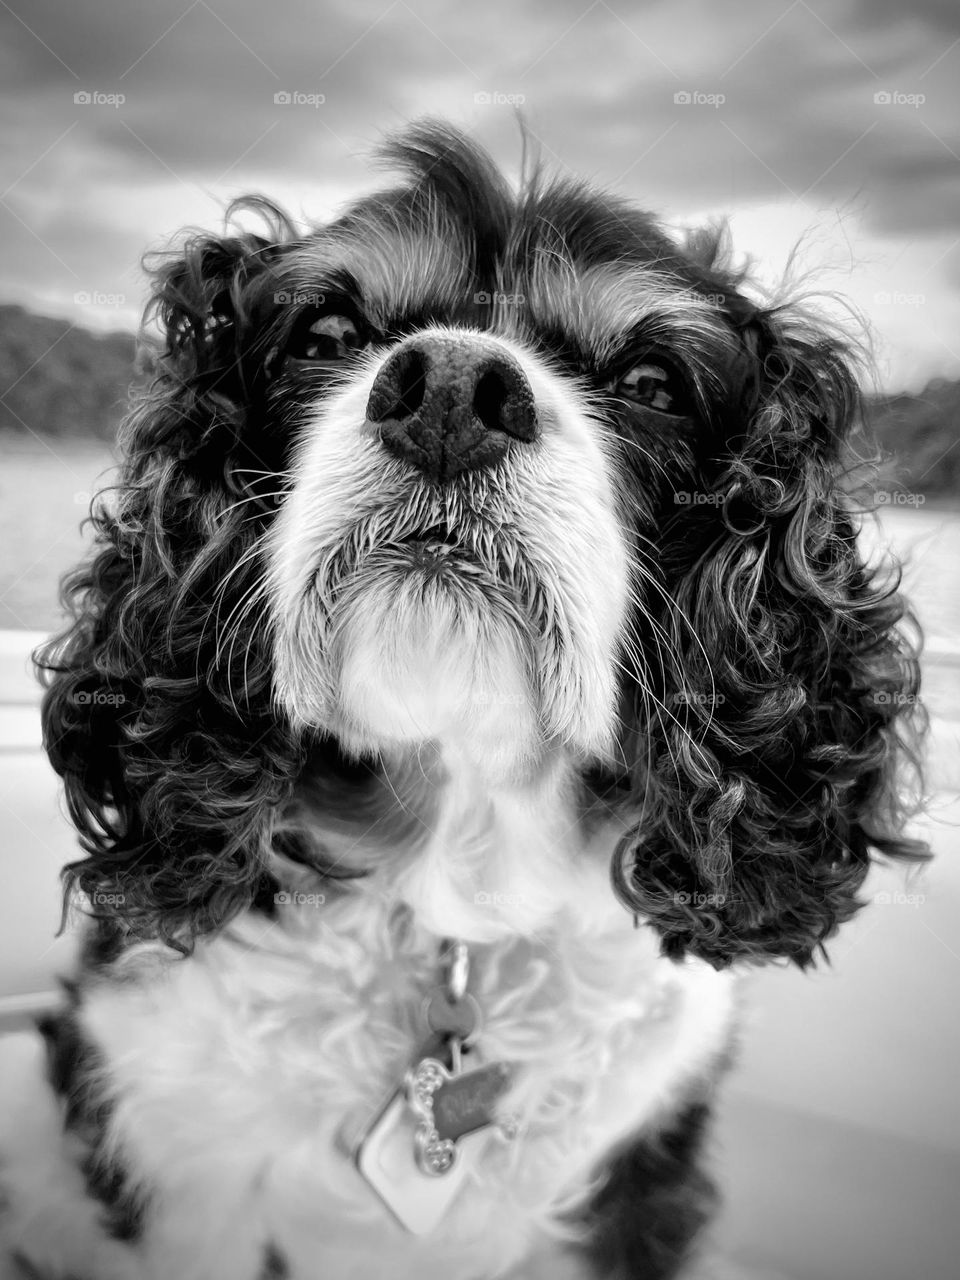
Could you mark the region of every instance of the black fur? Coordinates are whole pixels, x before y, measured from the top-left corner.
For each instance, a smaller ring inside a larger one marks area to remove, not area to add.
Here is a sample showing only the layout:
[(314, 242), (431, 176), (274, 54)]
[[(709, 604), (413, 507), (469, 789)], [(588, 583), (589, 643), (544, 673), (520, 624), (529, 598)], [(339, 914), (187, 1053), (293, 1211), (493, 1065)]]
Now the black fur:
[(276, 1245), (270, 1244), (265, 1251), (262, 1270), (257, 1280), (287, 1280), (290, 1274), (288, 1265), (282, 1253)]
[(71, 1006), (59, 1014), (42, 1018), (37, 1025), (46, 1043), (50, 1086), (64, 1101), (64, 1127), (75, 1138), (79, 1163), (88, 1194), (102, 1206), (102, 1227), (115, 1240), (134, 1243), (142, 1234), (146, 1204), (141, 1190), (134, 1190), (124, 1169), (104, 1152), (103, 1143), (111, 1105), (103, 1094), (106, 1078), (98, 1053), (83, 1033), (76, 1012), (79, 997), (75, 988), (70, 988)]
[(679, 1275), (690, 1256), (692, 1244), (716, 1207), (717, 1196), (713, 1183), (700, 1167), (709, 1118), (709, 1104), (700, 1100), (686, 1106), (659, 1132), (634, 1143), (613, 1159), (606, 1181), (591, 1205), (592, 1240), (587, 1254), (598, 1280), (668, 1280)]
[(9, 1260), (12, 1270), (3, 1272), (5, 1280), (88, 1280), (84, 1277), (80, 1277), (74, 1272), (65, 1273), (59, 1271), (55, 1274), (47, 1269), (41, 1269), (31, 1262), (27, 1256), (20, 1252), (16, 1252), (10, 1255)]

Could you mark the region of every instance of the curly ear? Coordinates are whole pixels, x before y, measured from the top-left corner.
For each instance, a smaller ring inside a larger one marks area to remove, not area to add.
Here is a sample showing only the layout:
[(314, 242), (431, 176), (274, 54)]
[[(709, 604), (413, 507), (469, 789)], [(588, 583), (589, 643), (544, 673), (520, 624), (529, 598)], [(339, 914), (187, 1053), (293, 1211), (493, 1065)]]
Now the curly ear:
[(924, 845), (901, 834), (909, 811), (901, 764), (919, 769), (918, 742), (925, 721), (918, 702), (919, 670), (913, 621), (897, 591), (899, 579), (870, 568), (862, 559), (852, 507), (842, 491), (848, 438), (857, 419), (859, 394), (846, 349), (795, 311), (781, 307), (756, 317), (747, 338), (755, 363), (722, 456), (694, 482), (710, 498), (669, 521), (664, 537), (661, 586), (670, 606), (637, 622), (671, 638), (661, 687), (637, 693), (636, 716), (644, 726), (652, 762), (638, 781), (649, 817), (621, 844), (614, 861), (614, 884), (625, 903), (660, 930), (666, 955), (697, 954), (719, 967), (739, 959), (788, 958), (803, 967), (856, 908), (872, 850), (908, 859), (924, 857)]
[(148, 313), (159, 319), (165, 342), (150, 386), (139, 394), (120, 432), (122, 460), (117, 484), (97, 497), (91, 517), (96, 539), (92, 559), (65, 580), (62, 597), (74, 620), (68, 630), (37, 653), (47, 686), (42, 711), (46, 750), (65, 784), (67, 803), (87, 856), (65, 868), (66, 890), (82, 889), (98, 917), (111, 917), (139, 936), (159, 936), (184, 949), (193, 935), (220, 925), (247, 904), (257, 885), (274, 807), (289, 785), (296, 751), (272, 715), (269, 670), (258, 622), (259, 540), (267, 502), (252, 496), (247, 471), (262, 467), (244, 431), (248, 377), (242, 361), (246, 314), (277, 250), (278, 241), (249, 234), (221, 240), (198, 236), (187, 242), (181, 255), (155, 272), (155, 291)]

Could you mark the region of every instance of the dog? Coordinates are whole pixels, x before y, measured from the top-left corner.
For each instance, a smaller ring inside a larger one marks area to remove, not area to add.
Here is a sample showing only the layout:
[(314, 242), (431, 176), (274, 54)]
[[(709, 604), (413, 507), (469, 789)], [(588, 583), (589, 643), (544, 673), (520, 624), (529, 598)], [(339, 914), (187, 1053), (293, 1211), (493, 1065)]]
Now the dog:
[(690, 1264), (716, 1196), (702, 1156), (713, 1095), (735, 1047), (739, 971), (778, 958), (806, 968), (851, 915), (873, 855), (916, 860), (904, 773), (918, 757), (917, 645), (896, 576), (864, 562), (844, 481), (859, 405), (855, 352), (814, 310), (754, 298), (716, 230), (674, 238), (625, 201), (531, 166), (515, 191), (480, 147), (447, 125), (425, 120), (388, 142), (384, 157), (404, 179), (307, 233), (259, 196), (239, 203), (232, 235), (194, 235), (156, 265), (148, 322), (163, 332), (151, 383), (136, 395), (122, 428), (119, 482), (93, 505), (94, 553), (64, 584), (72, 625), (42, 650), (44, 736), (84, 853), (64, 871), (68, 901), (86, 904), (82, 952), (59, 1011), (6, 1045), (7, 1102), (0, 1131), (5, 1264), (20, 1280), (457, 1280), (674, 1277)]

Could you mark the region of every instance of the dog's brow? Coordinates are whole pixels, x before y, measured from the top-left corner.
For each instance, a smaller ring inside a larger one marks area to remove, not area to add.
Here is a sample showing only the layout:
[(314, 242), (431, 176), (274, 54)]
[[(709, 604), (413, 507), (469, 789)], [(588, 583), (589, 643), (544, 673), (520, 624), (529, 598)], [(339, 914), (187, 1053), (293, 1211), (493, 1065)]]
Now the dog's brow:
[(723, 299), (718, 295), (700, 293), (679, 283), (677, 278), (654, 265), (611, 263), (583, 268), (554, 255), (535, 256), (523, 287), (533, 324), (561, 332), (591, 361), (601, 366), (620, 350), (625, 338), (641, 329), (669, 345), (718, 358), (734, 355), (737, 339), (722, 314)]
[(324, 281), (347, 276), (355, 281), (371, 318), (383, 320), (428, 308), (444, 311), (460, 309), (472, 296), (463, 248), (458, 237), (427, 226), (419, 228), (383, 225), (370, 220), (362, 229), (332, 230), (297, 252), (286, 266), (296, 289), (305, 294), (323, 287)]

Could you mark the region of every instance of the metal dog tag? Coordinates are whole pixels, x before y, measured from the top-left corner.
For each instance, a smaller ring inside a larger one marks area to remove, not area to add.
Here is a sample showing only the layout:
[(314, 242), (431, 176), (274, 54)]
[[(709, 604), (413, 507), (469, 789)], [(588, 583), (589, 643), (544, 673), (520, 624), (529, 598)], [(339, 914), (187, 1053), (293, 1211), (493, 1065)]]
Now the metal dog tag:
[[(447, 1175), (457, 1161), (456, 1142), (440, 1135), (434, 1120), (434, 1095), (454, 1077), (438, 1059), (425, 1057), (409, 1073), (405, 1082), (406, 1101), (418, 1120), (415, 1138), (415, 1154), (417, 1165), (423, 1173), (436, 1177)], [(460, 1056), (458, 1048), (454, 1055), (455, 1070), (459, 1070)]]
[(424, 1057), (409, 1071), (405, 1082), (407, 1102), (419, 1121), (416, 1133), (415, 1151), (418, 1168), (432, 1177), (446, 1177), (459, 1159), (459, 1141), (467, 1135), (498, 1124), (502, 1136), (512, 1137), (516, 1126), (499, 1122), (495, 1113), (497, 1103), (510, 1084), (513, 1072), (506, 1063), (499, 1062), (469, 1067), (464, 1071), (459, 1041), (455, 1039), (451, 1042), (452, 1062), (450, 1070), (435, 1057)]
[(496, 1124), (504, 1136), (511, 1136), (516, 1126), (508, 1121), (499, 1121), (495, 1114), (496, 1105), (510, 1085), (513, 1074), (509, 1064), (502, 1062), (494, 1062), (465, 1071), (457, 1076), (447, 1075), (433, 1092), (431, 1116), (439, 1141), (457, 1144), (467, 1135)]
[(429, 1233), (438, 1225), (458, 1195), (488, 1140), (489, 1131), (474, 1134), (458, 1142), (457, 1161), (442, 1178), (428, 1174), (418, 1166), (416, 1154), (416, 1135), (421, 1119), (410, 1109), (405, 1089), (399, 1089), (391, 1097), (360, 1142), (355, 1157), (358, 1170), (400, 1224), (413, 1234), (422, 1235)]
[(416, 1235), (431, 1232), (446, 1213), (483, 1150), (495, 1125), (502, 1136), (513, 1137), (517, 1127), (510, 1122), (495, 1119), (496, 1104), (510, 1083), (512, 1071), (507, 1063), (477, 1064), (473, 1057), (465, 1072), (463, 1060), (480, 1031), (480, 1009), (475, 998), (466, 991), (470, 963), (465, 942), (444, 947), (449, 960), (443, 986), (430, 993), (424, 1001), (423, 1015), (429, 1034), (406, 1073), (402, 1087), (393, 1093), (360, 1141), (355, 1153), (356, 1168), (402, 1226)]

